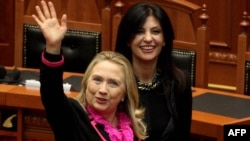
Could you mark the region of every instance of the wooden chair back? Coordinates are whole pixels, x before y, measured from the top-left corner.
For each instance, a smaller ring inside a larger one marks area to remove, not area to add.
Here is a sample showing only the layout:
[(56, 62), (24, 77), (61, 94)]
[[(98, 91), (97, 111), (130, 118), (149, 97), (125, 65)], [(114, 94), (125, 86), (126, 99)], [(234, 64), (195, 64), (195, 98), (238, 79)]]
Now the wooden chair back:
[[(98, 50), (94, 44), (93, 46), (93, 50), (97, 50), (97, 52), (103, 50), (109, 50), (109, 43), (102, 47), (102, 43), (106, 43), (109, 37), (105, 36), (102, 36), (102, 22), (101, 17), (102, 13), (102, 9), (105, 3), (102, 1), (98, 1), (98, 3), (95, 1), (81, 0), (59, 1), (55, 0), (51, 0), (55, 6), (57, 14), (57, 18), (60, 20), (62, 14), (67, 14), (67, 25), (69, 31), (67, 35), (70, 36), (78, 36), (78, 38), (84, 38), (82, 42), (87, 39), (88, 33), (94, 32), (99, 35), (97, 42), (98, 46)], [(35, 21), (31, 15), (36, 14), (35, 7), (36, 5), (40, 5), (40, 0), (15, 0), (15, 50), (14, 65), (20, 67), (27, 67), (27, 61), (30, 62), (25, 56), (27, 52), (24, 48), (26, 45), (25, 38), (27, 37), (26, 33), (27, 29), (32, 29), (27, 27), (33, 27), (37, 25)], [(74, 46), (78, 43), (72, 43)], [(86, 36), (83, 37), (83, 32)], [(94, 10), (96, 12), (90, 12)], [(89, 34), (90, 36), (94, 34)], [(85, 46), (80, 46), (83, 48)], [(39, 40), (41, 39), (36, 39)]]
[(236, 92), (239, 93), (247, 95), (250, 95), (250, 46), (249, 41), (250, 43), (249, 33), (248, 29), (250, 25), (247, 12), (243, 12), (243, 20), (240, 24), (242, 31), (238, 36), (237, 53), (237, 66), (236, 85)]
[[(64, 71), (84, 73), (88, 65), (96, 54), (101, 51), (100, 41), (101, 43), (101, 37), (100, 39), (101, 34), (100, 32), (90, 31), (86, 31), (75, 29), (68, 29), (62, 42), (62, 49), (64, 56)], [(35, 25), (25, 24), (24, 23), (23, 44), (23, 48), (22, 67), (29, 68), (39, 68), (41, 64), (41, 52), (44, 51), (45, 47), (45, 40), (39, 27)]]

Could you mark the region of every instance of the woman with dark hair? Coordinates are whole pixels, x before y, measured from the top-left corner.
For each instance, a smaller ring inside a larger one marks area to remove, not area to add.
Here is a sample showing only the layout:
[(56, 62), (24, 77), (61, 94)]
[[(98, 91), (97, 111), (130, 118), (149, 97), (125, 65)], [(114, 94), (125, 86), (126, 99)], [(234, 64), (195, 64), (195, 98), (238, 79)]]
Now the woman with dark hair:
[(132, 64), (134, 73), (135, 74), (140, 95), (140, 103), (146, 108), (145, 115), (145, 120), (149, 137), (145, 141), (190, 141), (190, 134), (192, 110), (192, 94), (191, 90), (190, 77), (187, 73), (177, 68), (173, 63), (172, 54), (174, 35), (173, 27), (172, 27), (171, 22), (166, 12), (158, 5), (150, 3), (137, 3), (131, 7), (123, 17), (118, 29), (115, 51), (119, 52), (128, 58)]

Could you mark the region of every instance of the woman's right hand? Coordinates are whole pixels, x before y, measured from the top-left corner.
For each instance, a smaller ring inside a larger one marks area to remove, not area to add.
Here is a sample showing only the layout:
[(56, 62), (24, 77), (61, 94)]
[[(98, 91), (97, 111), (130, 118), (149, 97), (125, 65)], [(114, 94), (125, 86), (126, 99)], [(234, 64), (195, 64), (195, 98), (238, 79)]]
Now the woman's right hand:
[(67, 18), (66, 14), (63, 15), (61, 19), (61, 23), (59, 23), (57, 17), (56, 12), (54, 6), (52, 2), (48, 2), (48, 6), (44, 0), (42, 0), (41, 3), (41, 8), (38, 6), (35, 7), (37, 12), (37, 15), (33, 14), (32, 16), (39, 26), (41, 30), (46, 41), (46, 50), (48, 53), (55, 54), (60, 54), (61, 44), (62, 41), (67, 30)]

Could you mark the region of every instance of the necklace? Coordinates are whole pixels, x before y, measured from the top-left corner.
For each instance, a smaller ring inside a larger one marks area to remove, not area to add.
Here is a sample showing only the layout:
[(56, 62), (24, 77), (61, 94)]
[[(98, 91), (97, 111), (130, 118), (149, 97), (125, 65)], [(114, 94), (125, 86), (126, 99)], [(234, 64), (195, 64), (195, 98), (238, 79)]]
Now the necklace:
[(137, 78), (137, 81), (138, 89), (143, 90), (144, 90), (148, 91), (153, 89), (157, 87), (160, 83), (160, 76), (159, 78), (160, 74), (160, 71), (161, 73), (160, 69), (157, 69), (157, 70), (152, 81), (153, 82), (147, 83), (140, 82)]
[(87, 111), (88, 111), (90, 115), (96, 123), (103, 125), (104, 127), (105, 132), (108, 133), (109, 137), (112, 141), (132, 141), (134, 137), (133, 130), (132, 132), (131, 126), (131, 122), (126, 113), (125, 112), (121, 112), (117, 113), (118, 125), (119, 129), (118, 129), (114, 127), (106, 120), (92, 108), (89, 106), (87, 106)]

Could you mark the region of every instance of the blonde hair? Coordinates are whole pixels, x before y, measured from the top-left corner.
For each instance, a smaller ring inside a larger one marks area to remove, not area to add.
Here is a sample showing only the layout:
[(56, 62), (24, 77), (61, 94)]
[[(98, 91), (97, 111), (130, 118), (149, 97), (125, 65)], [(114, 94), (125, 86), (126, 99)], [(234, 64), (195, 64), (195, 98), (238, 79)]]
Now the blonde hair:
[(118, 110), (122, 111), (127, 113), (132, 122), (132, 126), (134, 133), (137, 137), (141, 139), (145, 139), (147, 137), (146, 132), (146, 126), (144, 122), (143, 123), (144, 112), (144, 108), (139, 107), (139, 95), (137, 86), (132, 67), (129, 61), (124, 56), (119, 53), (110, 51), (103, 51), (99, 53), (98, 53), (90, 63), (84, 74), (84, 76), (82, 82), (82, 88), (79, 95), (76, 99), (83, 105), (84, 109), (87, 103), (86, 99), (86, 95), (87, 81), (95, 65), (102, 61), (108, 60), (109, 61), (121, 66), (122, 69), (126, 79), (125, 80), (126, 92), (124, 101), (119, 104)]

